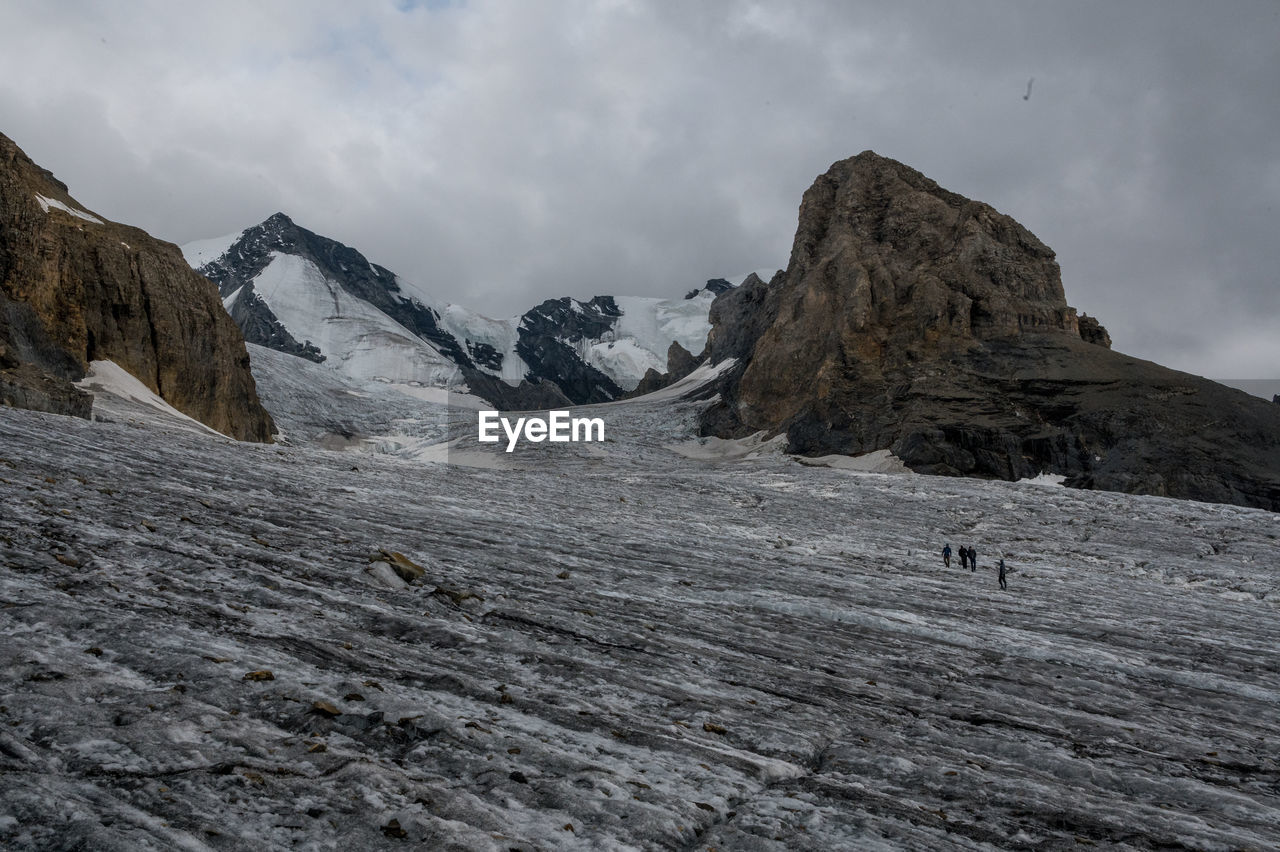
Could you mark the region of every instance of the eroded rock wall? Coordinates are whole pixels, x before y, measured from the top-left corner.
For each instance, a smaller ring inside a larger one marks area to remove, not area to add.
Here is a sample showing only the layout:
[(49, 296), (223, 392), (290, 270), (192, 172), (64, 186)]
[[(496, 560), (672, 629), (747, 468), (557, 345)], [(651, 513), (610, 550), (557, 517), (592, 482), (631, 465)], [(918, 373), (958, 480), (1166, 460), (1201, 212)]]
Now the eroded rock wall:
[[(68, 194), (66, 186), (31, 161), (12, 141), (0, 134), (0, 293), (21, 307), (0, 312), (0, 343), (6, 341), (18, 360), (62, 387), (82, 376), (89, 360), (113, 360), (177, 409), (227, 435), (241, 440), (270, 441), (273, 421), (258, 400), (241, 332), (223, 309), (214, 286), (187, 266), (176, 246), (154, 238), (140, 229), (109, 222), (85, 210)], [(23, 405), (15, 393), (10, 403)]]
[(1054, 253), (1021, 224), (988, 206), (943, 189), (913, 169), (869, 151), (834, 165), (804, 195), (788, 270), (768, 284), (721, 297), (711, 311), (710, 360), (741, 359), (719, 389), (720, 399), (703, 417), (703, 432), (729, 437), (756, 432), (786, 433), (793, 452), (857, 454), (889, 448), (916, 472), (1015, 479), (1052, 471), (1083, 487), (1235, 503), (1280, 510), (1280, 410), (1242, 392), (1112, 351), (1108, 332), (1094, 318), (1081, 318), (1066, 302)]

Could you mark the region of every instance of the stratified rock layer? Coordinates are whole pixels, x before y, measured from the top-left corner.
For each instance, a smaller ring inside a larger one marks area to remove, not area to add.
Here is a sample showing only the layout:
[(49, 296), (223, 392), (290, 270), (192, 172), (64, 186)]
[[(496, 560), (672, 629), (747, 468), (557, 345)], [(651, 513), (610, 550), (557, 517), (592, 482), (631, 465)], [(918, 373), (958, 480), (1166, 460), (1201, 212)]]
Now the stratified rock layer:
[(889, 448), (916, 472), (1015, 479), (1054, 471), (1076, 486), (1252, 505), (1280, 511), (1280, 410), (1244, 393), (1112, 351), (1105, 327), (1067, 306), (1054, 253), (1023, 226), (987, 205), (949, 192), (913, 169), (869, 151), (834, 165), (805, 193), (789, 266), (785, 274), (719, 298), (711, 313), (710, 360), (737, 357), (740, 363), (720, 387), (721, 400), (704, 415), (703, 431), (723, 435), (786, 431), (793, 452), (856, 454)]
[(177, 248), (136, 228), (106, 221), (85, 211), (52, 174), (35, 165), (12, 141), (0, 134), (0, 351), (11, 365), (0, 364), (0, 393), (8, 404), (83, 416), (89, 411), (71, 382), (82, 377), (89, 360), (113, 360), (182, 412), (237, 440), (270, 441), (273, 421), (258, 400), (242, 335), (220, 304), (215, 287), (188, 267)]

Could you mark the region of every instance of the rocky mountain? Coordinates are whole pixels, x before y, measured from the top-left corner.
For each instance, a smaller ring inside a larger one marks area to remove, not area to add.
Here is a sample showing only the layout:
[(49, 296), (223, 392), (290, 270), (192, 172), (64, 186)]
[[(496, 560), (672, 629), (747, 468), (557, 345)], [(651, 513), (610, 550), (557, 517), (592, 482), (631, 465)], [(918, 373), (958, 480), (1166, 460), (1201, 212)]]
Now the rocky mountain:
[(273, 431), (271, 418), (259, 403), (243, 337), (218, 303), (216, 290), (187, 266), (177, 248), (136, 228), (111, 222), (84, 209), (52, 174), (36, 165), (8, 138), (0, 134), (0, 400), (7, 405), (88, 417), (92, 400), (73, 386), (93, 361), (113, 361), (179, 411), (227, 435), (242, 440), (269, 441)]
[(721, 436), (785, 432), (793, 452), (859, 454), (888, 448), (915, 472), (1015, 479), (1052, 471), (1074, 486), (1250, 505), (1280, 511), (1280, 407), (1212, 382), (1112, 351), (1105, 328), (1067, 305), (1054, 252), (1023, 226), (987, 205), (946, 190), (915, 170), (869, 151), (833, 165), (804, 195), (788, 269), (766, 284), (758, 279), (719, 297), (710, 314), (709, 360), (739, 359), (717, 388), (722, 398), (702, 416), (703, 433)]
[(610, 401), (635, 388), (648, 370), (667, 371), (667, 353), (672, 342), (700, 352), (710, 327), (706, 316), (716, 295), (734, 286), (720, 278), (678, 300), (600, 296), (585, 302), (566, 297), (546, 300), (518, 317), (495, 320), (458, 306), (440, 303), (426, 290), (371, 262), (357, 250), (303, 228), (281, 212), (239, 234), (188, 244), (183, 249), (189, 263), (218, 286), (226, 309), (250, 342), (325, 364), (352, 378), (465, 389), (503, 408), (523, 408)]

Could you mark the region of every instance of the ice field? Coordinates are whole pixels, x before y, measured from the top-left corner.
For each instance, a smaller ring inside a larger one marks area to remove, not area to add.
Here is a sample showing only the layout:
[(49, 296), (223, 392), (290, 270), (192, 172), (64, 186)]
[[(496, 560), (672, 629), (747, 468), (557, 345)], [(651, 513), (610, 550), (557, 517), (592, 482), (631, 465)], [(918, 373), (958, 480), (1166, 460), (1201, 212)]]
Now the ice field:
[[(1272, 849), (1280, 845), (1280, 516), (1257, 510), (1012, 483), (877, 474), (800, 464), (765, 442), (723, 451), (691, 434), (696, 406), (669, 399), (587, 408), (608, 422), (604, 444), (524, 445), (512, 453), (474, 443), (475, 414), (373, 388), (326, 386), (269, 369), (272, 356), (252, 350), (261, 390), (290, 445), (238, 445), (127, 402), (99, 405), (100, 423), (0, 408), (0, 846), (17, 849), (921, 849)], [(945, 543), (977, 547), (977, 571), (943, 567), (938, 552)], [(406, 585), (385, 569), (394, 551), (425, 571)], [(1001, 554), (1013, 572), (1000, 592), (992, 565)]]

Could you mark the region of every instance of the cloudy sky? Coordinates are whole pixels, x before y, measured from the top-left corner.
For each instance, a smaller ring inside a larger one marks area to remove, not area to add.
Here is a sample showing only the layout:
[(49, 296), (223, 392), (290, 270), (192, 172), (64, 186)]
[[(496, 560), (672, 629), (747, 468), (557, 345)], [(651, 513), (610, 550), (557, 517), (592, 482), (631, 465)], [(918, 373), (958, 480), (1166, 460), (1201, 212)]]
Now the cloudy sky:
[(1104, 321), (1120, 350), (1212, 377), (1275, 378), (1280, 372), (1280, 10), (1278, 2), (845, 2), (578, 0), (179, 2), (32, 2), (0, 1), (0, 130), (65, 181), (88, 208), (178, 243), (240, 231), (279, 210), (451, 300), (496, 316), (515, 314), (543, 298), (564, 295), (677, 295), (707, 279), (786, 265), (802, 191), (833, 162), (868, 148), (905, 162), (949, 188), (1010, 213), (1057, 251), (1069, 302)]

